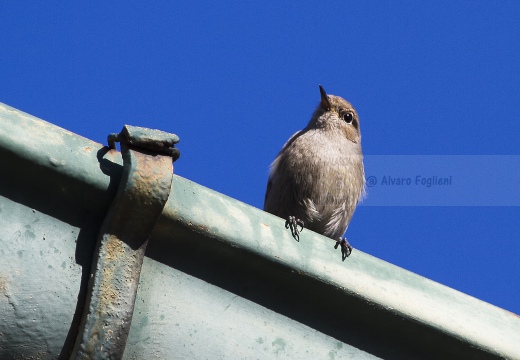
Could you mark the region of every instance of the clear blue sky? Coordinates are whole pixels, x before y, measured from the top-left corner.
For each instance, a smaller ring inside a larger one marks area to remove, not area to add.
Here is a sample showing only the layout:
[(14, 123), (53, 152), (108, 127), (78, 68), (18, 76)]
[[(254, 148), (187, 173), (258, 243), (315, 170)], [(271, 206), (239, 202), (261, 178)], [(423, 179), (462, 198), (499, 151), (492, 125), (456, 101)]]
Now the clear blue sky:
[[(368, 188), (368, 198), (357, 210), (346, 236), (355, 248), (516, 313), (520, 313), (520, 183), (510, 167), (518, 167), (520, 131), (520, 1), (346, 2), (342, 1), (298, 2), (211, 2), (195, 4), (188, 2), (94, 2), (13, 2), (4, 2), (0, 14), (0, 101), (96, 141), (106, 143), (107, 134), (118, 131), (126, 123), (165, 130), (179, 135), (181, 154), (175, 173), (252, 205), (262, 207), (269, 165), (289, 135), (304, 127), (319, 100), (318, 83), (330, 93), (343, 96), (355, 106), (360, 116), (364, 152), (367, 156), (367, 176), (409, 176), (452, 176), (457, 186), (433, 194), (425, 187), (390, 188)], [(453, 157), (422, 157), (426, 155), (476, 155), (469, 160)], [(431, 162), (432, 170), (416, 170)], [(499, 197), (503, 202), (477, 201)], [(400, 155), (418, 155), (414, 161)], [(392, 201), (397, 190), (404, 193)]]

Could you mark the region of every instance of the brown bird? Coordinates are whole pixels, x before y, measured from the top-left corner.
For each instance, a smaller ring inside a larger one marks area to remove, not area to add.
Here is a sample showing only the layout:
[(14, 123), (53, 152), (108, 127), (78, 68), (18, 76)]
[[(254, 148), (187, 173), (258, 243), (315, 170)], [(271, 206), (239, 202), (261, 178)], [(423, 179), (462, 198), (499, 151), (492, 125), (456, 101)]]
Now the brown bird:
[(286, 219), (286, 228), (290, 228), (294, 238), (299, 241), (299, 232), (305, 227), (337, 241), (335, 247), (341, 246), (343, 260), (350, 255), (352, 248), (346, 238), (341, 238), (348, 226), (357, 205), (364, 193), (365, 181), (359, 120), (358, 116), (352, 105), (341, 97), (327, 94), (320, 84), (321, 100), (307, 126), (293, 135), (286, 143), (272, 164), (265, 197), (264, 210), (279, 217)]

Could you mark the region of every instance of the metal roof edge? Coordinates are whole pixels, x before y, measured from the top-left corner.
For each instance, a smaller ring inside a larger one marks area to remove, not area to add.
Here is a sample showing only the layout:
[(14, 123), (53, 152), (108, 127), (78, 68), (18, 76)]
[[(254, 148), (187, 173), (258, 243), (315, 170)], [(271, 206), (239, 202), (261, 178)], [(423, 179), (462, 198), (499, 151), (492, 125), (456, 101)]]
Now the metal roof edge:
[[(199, 234), (196, 241), (219, 243), (231, 249), (226, 261), (237, 261), (244, 267), (252, 267), (251, 272), (266, 272), (269, 267), (276, 268), (271, 275), (260, 278), (271, 286), (280, 278), (279, 288), (298, 293), (297, 287), (303, 288), (295, 302), (304, 303), (306, 297), (314, 298), (313, 303), (305, 311), (315, 313), (315, 317), (328, 318), (337, 317), (338, 324), (337, 329), (330, 330), (329, 334), (344, 341), (352, 338), (358, 329), (365, 332), (365, 340), (356, 340), (361, 348), (365, 341), (372, 342), (383, 341), (388, 346), (394, 346), (419, 347), (411, 353), (424, 357), (441, 355), (445, 358), (471, 355), (471, 358), (520, 358), (520, 318), (515, 314), (381, 260), (355, 249), (350, 257), (342, 263), (340, 251), (334, 249), (335, 241), (308, 230), (300, 233), (300, 241), (296, 242), (286, 228), (284, 220), (178, 176), (174, 175), (172, 192), (163, 212), (163, 222), (170, 222), (166, 226), (170, 232), (170, 241), (175, 241), (173, 234), (181, 228), (188, 232)], [(199, 257), (205, 247), (218, 254), (218, 250), (207, 244), (198, 249)], [(201, 247), (201, 244), (190, 244), (189, 235), (182, 245)], [(391, 352), (382, 350), (378, 353), (384, 357), (391, 357)], [(334, 310), (325, 309), (333, 304), (337, 306)]]
[[(300, 321), (341, 340), (365, 349), (376, 346), (375, 353), (382, 357), (417, 356), (446, 357), (497, 358), (520, 359), (520, 318), (516, 315), (354, 249), (353, 254), (342, 263), (339, 250), (334, 249), (335, 241), (304, 229), (298, 243), (294, 240), (281, 219), (174, 174), (172, 190), (150, 243), (147, 255), (166, 264), (176, 264), (196, 275)], [(122, 171), (120, 153), (8, 106), (0, 103), (0, 160), (24, 186), (37, 187), (36, 191), (48, 192), (103, 216), (113, 197)], [(244, 290), (234, 286), (233, 282), (240, 283), (253, 282), (259, 288)], [(224, 271), (228, 281), (212, 274)]]

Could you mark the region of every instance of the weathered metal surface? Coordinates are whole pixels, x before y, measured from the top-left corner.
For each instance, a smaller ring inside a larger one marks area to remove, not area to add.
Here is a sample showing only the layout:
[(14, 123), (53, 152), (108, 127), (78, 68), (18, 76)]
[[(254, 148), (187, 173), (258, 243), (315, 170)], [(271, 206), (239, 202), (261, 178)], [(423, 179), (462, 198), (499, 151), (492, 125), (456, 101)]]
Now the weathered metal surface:
[[(82, 266), (85, 260), (90, 262), (91, 250), (84, 244), (85, 237), (89, 236), (88, 230), (82, 231), (82, 214), (71, 209), (63, 220), (58, 220), (54, 214), (46, 214), (33, 203), (27, 206), (19, 202), (24, 200), (12, 193), (7, 196), (2, 192), (6, 189), (0, 180), (0, 359), (55, 359), (60, 352), (70, 329), (76, 309), (76, 302), (82, 283)], [(76, 255), (77, 245), (82, 253)], [(61, 205), (59, 200), (54, 204)], [(84, 253), (89, 259), (83, 258)]]
[(122, 171), (120, 152), (108, 152), (108, 148), (37, 118), (0, 103), (0, 277), (2, 281), (0, 288), (0, 359), (56, 359), (63, 349), (73, 345), (82, 311), (95, 242), (102, 220), (115, 193)]
[[(136, 301), (132, 326), (124, 356), (124, 360), (147, 359), (209, 359), (213, 360), (246, 359), (374, 359), (378, 357), (304, 324), (298, 319), (279, 312), (264, 302), (258, 303), (245, 296), (239, 295), (228, 286), (221, 287), (215, 284), (214, 278), (229, 276), (229, 283), (238, 278), (225, 267), (220, 272), (213, 262), (208, 263), (208, 269), (213, 275), (203, 276), (181, 269), (177, 269), (154, 260), (147, 256), (144, 261), (139, 292)], [(242, 287), (242, 291), (255, 292), (254, 285), (241, 282), (236, 287)], [(292, 299), (293, 305), (298, 307), (299, 299)], [(279, 289), (273, 288), (273, 297)]]
[(180, 157), (180, 151), (173, 146), (180, 141), (179, 137), (176, 135), (158, 130), (126, 125), (119, 134), (110, 134), (108, 137), (108, 141), (110, 149), (115, 149), (115, 141), (123, 142), (134, 148), (140, 148), (170, 156), (174, 162)]
[[(334, 246), (335, 242), (312, 232), (303, 232), (298, 243), (284, 227), (283, 220), (177, 176), (174, 176), (172, 193), (154, 233), (154, 240), (148, 248), (147, 256), (153, 259), (249, 301), (309, 327), (316, 331), (367, 353), (383, 358), (404, 359), (430, 358), (445, 359), (520, 359), (520, 320), (518, 316), (358, 251), (343, 263)], [(289, 348), (310, 347), (304, 339), (292, 336), (282, 337)], [(195, 334), (197, 323), (183, 324), (189, 328), (190, 340)], [(258, 333), (268, 335), (267, 327), (257, 326)], [(243, 337), (256, 338), (252, 331)], [(244, 352), (255, 357), (255, 351)], [(162, 342), (159, 335), (155, 340)], [(173, 336), (173, 330), (166, 336)]]
[[(134, 136), (131, 144), (128, 137), (120, 137), (123, 158), (124, 170), (119, 189), (100, 230), (98, 251), (94, 259), (85, 312), (71, 359), (118, 359), (122, 358), (131, 324), (136, 294), (144, 255), (150, 235), (161, 213), (170, 192), (173, 172), (172, 153), (178, 158), (178, 150), (172, 148), (179, 139), (174, 135), (168, 139), (163, 132), (163, 142), (168, 146), (161, 146), (160, 152), (168, 155), (149, 153), (157, 151), (156, 143), (149, 143), (149, 137), (140, 138)], [(124, 126), (124, 132), (128, 133), (128, 128), (137, 131), (135, 127)], [(143, 135), (148, 129), (138, 132)]]
[[(303, 232), (298, 244), (284, 227), (284, 221), (180, 177), (174, 175), (171, 193), (146, 249), (131, 327), (123, 359), (231, 358), (367, 358), (520, 359), (520, 319), (515, 315), (357, 251), (342, 263), (333, 241), (310, 232)], [(0, 176), (0, 340), (0, 359), (56, 359), (73, 344), (83, 310), (92, 254), (100, 225), (120, 181), (122, 169), (119, 153), (16, 110), (0, 104), (0, 161), (3, 169), (9, 169), (9, 176)]]

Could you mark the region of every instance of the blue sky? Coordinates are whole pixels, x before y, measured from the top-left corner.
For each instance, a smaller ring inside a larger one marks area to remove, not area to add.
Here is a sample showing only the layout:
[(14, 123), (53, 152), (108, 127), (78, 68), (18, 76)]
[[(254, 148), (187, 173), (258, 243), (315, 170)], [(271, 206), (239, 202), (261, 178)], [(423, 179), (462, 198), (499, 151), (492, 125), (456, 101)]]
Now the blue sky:
[[(357, 2), (332, 1), (312, 2), (152, 2), (69, 3), (65, 2), (33, 3), (13, 1), (2, 4), (0, 15), (0, 101), (96, 141), (106, 143), (106, 134), (119, 131), (125, 123), (164, 130), (179, 135), (181, 155), (175, 173), (261, 209), (270, 162), (290, 135), (305, 126), (319, 100), (318, 84), (322, 84), (328, 93), (342, 96), (352, 103), (359, 113), (368, 175), (387, 176), (452, 176), (459, 188), (436, 188), (434, 195), (425, 187), (369, 187), (366, 200), (358, 209), (346, 234), (354, 247), (389, 262), (516, 313), (520, 313), (520, 210), (518, 173), (520, 121), (520, 2), (513, 1)], [(469, 160), (451, 155), (474, 155)], [(402, 155), (415, 155), (414, 161)], [(498, 197), (502, 202), (486, 201)]]

